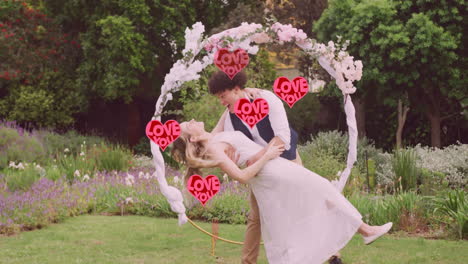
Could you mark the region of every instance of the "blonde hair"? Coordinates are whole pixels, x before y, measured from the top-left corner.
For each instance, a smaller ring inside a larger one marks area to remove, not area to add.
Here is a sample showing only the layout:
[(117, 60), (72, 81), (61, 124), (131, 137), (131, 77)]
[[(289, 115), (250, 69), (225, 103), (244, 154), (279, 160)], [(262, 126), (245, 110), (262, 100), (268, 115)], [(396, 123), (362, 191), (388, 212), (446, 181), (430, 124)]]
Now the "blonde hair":
[(182, 132), (179, 137), (174, 141), (172, 153), (176, 161), (177, 161), (186, 165), (188, 169), (184, 178), (185, 185), (189, 177), (195, 174), (201, 175), (201, 171), (200, 168), (210, 168), (215, 167), (219, 164), (217, 161), (213, 160), (207, 152), (206, 146), (200, 142), (190, 142), (188, 134)]

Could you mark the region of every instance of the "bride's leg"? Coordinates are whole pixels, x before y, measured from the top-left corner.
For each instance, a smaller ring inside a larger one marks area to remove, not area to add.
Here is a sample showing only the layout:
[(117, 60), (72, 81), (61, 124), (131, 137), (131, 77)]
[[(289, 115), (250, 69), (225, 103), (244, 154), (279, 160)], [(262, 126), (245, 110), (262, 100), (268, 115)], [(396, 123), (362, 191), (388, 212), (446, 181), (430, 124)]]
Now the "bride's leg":
[(369, 236), (374, 234), (375, 233), (375, 229), (374, 226), (369, 226), (368, 224), (364, 223), (359, 227), (358, 231), (361, 235), (365, 236)]
[(368, 224), (364, 223), (359, 227), (358, 232), (363, 236), (364, 242), (365, 244), (369, 244), (371, 243), (388, 232), (391, 228), (392, 227), (392, 223), (390, 222), (386, 224), (381, 226), (369, 226)]

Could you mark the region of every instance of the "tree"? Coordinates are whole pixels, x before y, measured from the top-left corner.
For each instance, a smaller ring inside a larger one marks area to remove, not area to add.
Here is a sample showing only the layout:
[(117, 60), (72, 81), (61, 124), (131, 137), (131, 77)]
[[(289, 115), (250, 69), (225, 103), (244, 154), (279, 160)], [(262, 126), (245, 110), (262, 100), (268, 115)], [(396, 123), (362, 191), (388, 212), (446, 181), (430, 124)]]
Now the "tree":
[(314, 37), (314, 33), (312, 30), (313, 23), (319, 19), (323, 11), (327, 8), (328, 2), (327, 0), (291, 0), (287, 1), (281, 0), (267, 0), (266, 3), (267, 8), (270, 9), (271, 13), (283, 24), (292, 24), (294, 27), (302, 29), (309, 37)]
[(329, 7), (314, 27), (319, 39), (330, 39), (337, 35), (350, 40), (349, 52), (363, 61), (364, 67), (363, 77), (359, 84), (357, 97), (366, 103), (377, 104), (382, 104), (396, 108), (399, 100), (408, 94), (412, 109), (426, 114), (430, 122), (431, 128), (431, 145), (437, 147), (441, 147), (440, 132), (443, 111), (450, 108), (453, 102), (458, 103), (466, 95), (466, 81), (461, 75), (461, 70), (466, 63), (466, 59), (462, 55), (465, 49), (462, 43), (463, 30), (467, 27), (462, 15), (466, 7), (465, 1), (441, 1), (439, 5), (431, 1), (401, 1), (381, 0), (377, 1), (363, 0), (330, 0)]
[[(122, 108), (126, 114), (124, 122), (114, 122), (112, 129), (124, 130), (129, 143), (133, 145), (144, 135), (144, 127), (152, 115), (151, 108), (158, 95), (165, 76), (175, 61), (179, 58), (184, 47), (184, 30), (200, 20), (205, 26), (207, 32), (222, 22), (223, 18), (242, 1), (231, 1), (213, 0), (209, 1), (187, 0), (152, 1), (136, 0), (71, 1), (53, 0), (43, 2), (46, 7), (69, 34), (78, 38), (83, 52), (77, 68), (78, 76), (77, 80), (79, 84), (87, 89), (89, 98), (95, 107), (88, 117), (90, 119), (104, 112), (114, 104), (116, 109), (112, 109), (110, 113), (118, 111)], [(117, 116), (106, 116), (101, 118), (117, 118)], [(95, 122), (100, 126), (103, 122)], [(103, 98), (107, 103), (102, 103)]]
[(74, 85), (71, 80), (75, 79), (73, 71), (74, 61), (78, 54), (77, 49), (79, 45), (74, 38), (62, 32), (60, 26), (56, 23), (40, 8), (26, 1), (0, 1), (0, 119), (16, 120), (20, 125), (35, 126), (62, 127), (70, 125), (73, 121), (72, 115), (81, 110), (82, 101), (82, 92), (79, 86)]

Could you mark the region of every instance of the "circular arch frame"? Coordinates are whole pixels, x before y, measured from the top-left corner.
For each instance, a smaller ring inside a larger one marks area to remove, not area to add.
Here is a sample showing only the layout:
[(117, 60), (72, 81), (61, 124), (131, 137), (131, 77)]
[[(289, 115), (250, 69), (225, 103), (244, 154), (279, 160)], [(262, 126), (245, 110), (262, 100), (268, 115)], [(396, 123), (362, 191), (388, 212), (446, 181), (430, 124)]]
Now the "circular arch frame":
[[(337, 85), (342, 92), (344, 99), (344, 107), (348, 127), (349, 141), (347, 167), (340, 175), (339, 179), (331, 182), (342, 192), (356, 159), (357, 147), (357, 130), (354, 107), (350, 95), (356, 91), (353, 82), (360, 80), (362, 73), (362, 62), (353, 58), (346, 51), (346, 45), (340, 48), (331, 41), (325, 45), (307, 37), (304, 32), (289, 25), (284, 25), (277, 22), (270, 25), (264, 25), (244, 22), (238, 27), (229, 29), (206, 38), (203, 37), (204, 27), (202, 23), (198, 22), (185, 30), (185, 47), (182, 53), (183, 57), (176, 62), (166, 76), (161, 89), (161, 93), (156, 103), (155, 110), (152, 120), (161, 120), (164, 106), (173, 98), (172, 93), (179, 91), (185, 82), (199, 79), (201, 71), (213, 62), (216, 52), (221, 48), (227, 48), (232, 51), (239, 48), (244, 49), (248, 53), (254, 55), (258, 52), (260, 44), (275, 44), (293, 43), (314, 59), (334, 78)], [(172, 211), (178, 214), (178, 224), (182, 225), (188, 221), (181, 191), (172, 186), (168, 185), (165, 175), (165, 165), (163, 157), (157, 144), (150, 140), (156, 177), (162, 193), (169, 203)], [(314, 84), (320, 84), (324, 82), (314, 79), (309, 81), (310, 87), (314, 89)]]

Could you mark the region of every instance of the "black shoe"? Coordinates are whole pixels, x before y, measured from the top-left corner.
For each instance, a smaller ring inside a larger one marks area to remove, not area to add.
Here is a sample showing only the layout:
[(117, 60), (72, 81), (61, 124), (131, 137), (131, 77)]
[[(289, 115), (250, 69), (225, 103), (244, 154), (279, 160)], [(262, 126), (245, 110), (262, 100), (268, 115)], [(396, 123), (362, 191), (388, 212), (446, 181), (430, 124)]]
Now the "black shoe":
[(332, 256), (329, 260), (328, 262), (331, 264), (343, 264), (342, 260), (337, 256)]

